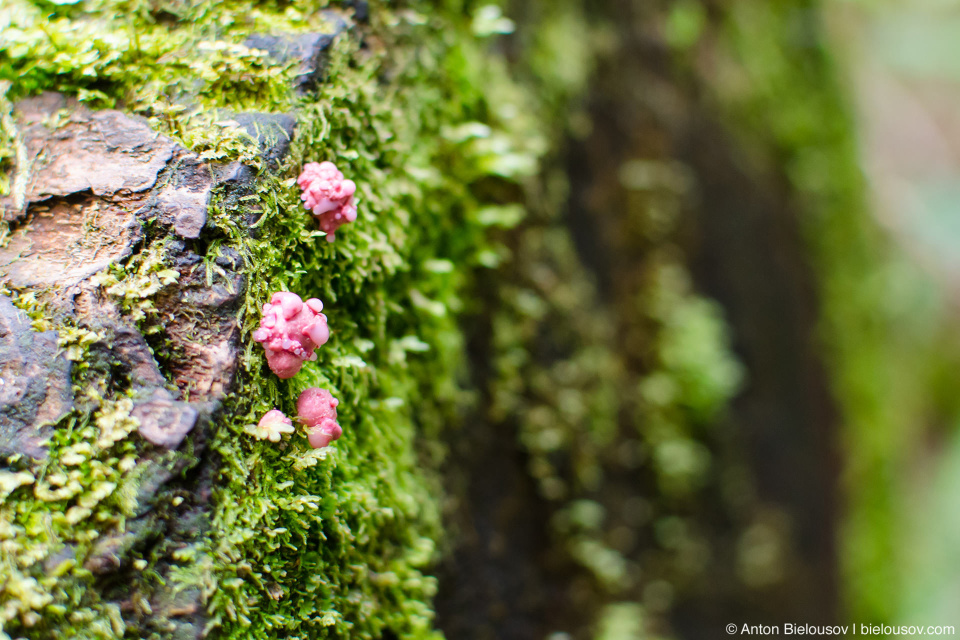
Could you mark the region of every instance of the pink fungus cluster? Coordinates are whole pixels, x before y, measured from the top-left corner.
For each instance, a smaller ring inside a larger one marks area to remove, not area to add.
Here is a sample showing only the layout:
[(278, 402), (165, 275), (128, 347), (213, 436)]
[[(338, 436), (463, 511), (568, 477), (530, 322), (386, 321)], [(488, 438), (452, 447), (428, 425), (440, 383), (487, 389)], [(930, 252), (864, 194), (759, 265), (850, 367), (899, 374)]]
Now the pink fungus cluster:
[(337, 413), (336, 408), (339, 403), (327, 390), (313, 387), (305, 390), (300, 396), (297, 403), (298, 417), (301, 423), (306, 426), (310, 445), (314, 448), (323, 448), (341, 437), (342, 429), (337, 422)]
[[(327, 390), (313, 387), (302, 392), (297, 403), (298, 421), (305, 426), (310, 446), (316, 449), (324, 448), (342, 436), (343, 430), (337, 422), (337, 407), (339, 403)], [(291, 420), (279, 410), (273, 409), (266, 413), (255, 428), (248, 428), (248, 432), (260, 439), (278, 442), (282, 439), (282, 435), (294, 431)]]
[(323, 304), (319, 299), (313, 298), (303, 302), (298, 295), (288, 292), (273, 293), (270, 303), (264, 304), (260, 327), (253, 335), (254, 339), (264, 345), (268, 364), (271, 370), (281, 379), (291, 378), (300, 370), (305, 360), (316, 360), (315, 349), (328, 341), (329, 333), (326, 316), (322, 314)]
[(334, 233), (341, 225), (354, 221), (358, 215), (353, 198), (356, 191), (356, 185), (352, 180), (346, 179), (333, 163), (327, 162), (306, 164), (297, 181), (302, 191), (301, 198), (304, 202), (306, 209), (310, 210), (317, 219), (321, 230), (327, 233), (326, 240), (334, 241)]

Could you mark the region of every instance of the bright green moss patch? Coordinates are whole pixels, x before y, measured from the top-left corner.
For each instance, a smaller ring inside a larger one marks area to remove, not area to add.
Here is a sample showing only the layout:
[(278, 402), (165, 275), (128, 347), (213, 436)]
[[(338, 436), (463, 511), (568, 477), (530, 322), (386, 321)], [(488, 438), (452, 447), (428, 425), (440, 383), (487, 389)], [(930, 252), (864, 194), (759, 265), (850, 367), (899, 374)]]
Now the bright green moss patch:
[[(266, 368), (258, 344), (248, 353), (235, 416), (220, 433), (216, 446), (224, 462), (210, 547), (220, 591), (211, 600), (214, 618), (226, 635), (277, 634), (287, 637), (313, 637), (320, 632), (334, 637), (377, 638), (388, 631), (400, 638), (434, 637), (430, 604), (437, 583), (422, 572), (436, 559), (434, 548), (440, 533), (437, 435), (451, 426), (460, 394), (457, 383), (463, 369), (462, 339), (456, 323), (469, 265), (479, 263), (488, 249), (487, 226), (467, 186), (488, 173), (503, 178), (534, 161), (511, 143), (511, 130), (493, 118), (484, 123), (471, 121), (489, 106), (480, 96), (469, 102), (455, 92), (457, 82), (481, 87), (481, 80), (444, 67), (444, 60), (456, 59), (450, 26), (405, 12), (393, 17), (386, 50), (357, 64), (347, 64), (357, 53), (346, 45), (336, 53), (317, 100), (302, 105), (298, 135), (281, 176), (266, 181), (258, 194), (257, 240), (247, 240), (228, 205), (214, 216), (239, 243), (251, 270), (246, 330), (253, 330), (268, 294), (281, 288), (323, 299), (333, 337), (294, 380), (279, 382)], [(282, 447), (268, 446), (245, 435), (242, 428), (275, 406), (293, 416), (298, 392), (310, 385), (326, 387), (342, 401), (337, 411), (346, 434), (327, 451), (310, 452), (301, 434)], [(358, 184), (358, 221), (339, 230), (335, 242), (327, 243), (303, 209), (293, 179), (305, 161), (329, 159)], [(474, 129), (468, 137), (446, 133), (462, 122)], [(395, 80), (388, 85), (378, 80), (386, 63)]]
[(272, 111), (291, 105), (289, 82), (295, 71), (288, 65), (277, 65), (263, 52), (242, 46), (244, 36), (258, 32), (329, 30), (329, 23), (318, 11), (326, 2), (302, 4), (282, 10), (279, 6), (252, 2), (227, 4), (211, 1), (192, 3), (163, 3), (92, 0), (65, 5), (15, 0), (0, 8), (0, 78), (14, 82), (13, 93), (16, 98), (46, 90), (57, 90), (77, 95), (80, 100), (99, 106), (127, 105), (137, 110), (150, 109), (159, 99), (176, 100), (190, 95), (203, 105)]
[[(15, 455), (7, 460), (7, 468), (0, 470), (0, 576), (0, 633), (0, 637), (74, 638), (122, 638), (125, 627), (118, 603), (105, 601), (95, 587), (97, 579), (86, 562), (104, 551), (111, 538), (124, 532), (126, 523), (144, 505), (138, 491), (147, 468), (140, 463), (143, 448), (134, 437), (139, 422), (129, 414), (133, 406), (124, 380), (111, 376), (111, 363), (101, 350), (107, 337), (55, 314), (34, 292), (14, 291), (3, 286), (2, 293), (33, 318), (32, 326), (35, 331), (57, 330), (63, 356), (72, 362), (74, 409), (54, 426), (46, 460), (33, 462)], [(173, 465), (177, 456), (169, 454), (155, 463)]]

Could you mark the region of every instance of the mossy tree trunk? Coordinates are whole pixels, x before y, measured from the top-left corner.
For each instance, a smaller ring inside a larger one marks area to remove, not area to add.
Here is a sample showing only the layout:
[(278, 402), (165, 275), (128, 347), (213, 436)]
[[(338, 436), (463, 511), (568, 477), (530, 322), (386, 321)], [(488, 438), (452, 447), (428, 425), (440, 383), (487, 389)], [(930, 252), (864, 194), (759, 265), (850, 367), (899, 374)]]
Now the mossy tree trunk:
[[(752, 96), (736, 94), (701, 65), (717, 59), (733, 79), (749, 20), (715, 3), (530, 2), (502, 8), (486, 3), (136, 3), (101, 0), (52, 5), (13, 0), (2, 42), (5, 245), (0, 249), (4, 324), (0, 492), (0, 624), (9, 637), (156, 637), (543, 638), (723, 637), (731, 620), (832, 622), (838, 616), (833, 445), (837, 420), (816, 339), (820, 287), (800, 218), (813, 207), (784, 173), (789, 140), (762, 132), (757, 142), (739, 119)], [(295, 378), (278, 380), (252, 337), (264, 302), (278, 289), (323, 299), (333, 337)], [(294, 180), (304, 162), (330, 160), (358, 184), (358, 218), (328, 242), (302, 207)], [(257, 439), (252, 424), (273, 407), (295, 416), (296, 397), (312, 385), (336, 395), (344, 436), (331, 448), (311, 451), (301, 431), (277, 443)], [(769, 26), (819, 39), (804, 2), (782, 14), (759, 2), (744, 3)], [(846, 163), (845, 140), (837, 138), (822, 153)], [(829, 64), (818, 58), (804, 73), (829, 80)], [(833, 110), (836, 96), (827, 82), (816, 94)]]

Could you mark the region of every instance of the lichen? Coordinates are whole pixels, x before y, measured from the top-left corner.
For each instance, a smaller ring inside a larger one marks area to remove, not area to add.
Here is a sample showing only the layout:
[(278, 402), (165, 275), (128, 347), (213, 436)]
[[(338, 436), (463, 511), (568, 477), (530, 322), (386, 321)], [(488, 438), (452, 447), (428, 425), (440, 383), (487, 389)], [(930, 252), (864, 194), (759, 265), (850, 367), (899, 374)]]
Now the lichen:
[(166, 266), (161, 253), (163, 242), (150, 250), (138, 253), (125, 263), (113, 263), (105, 270), (93, 276), (89, 281), (101, 288), (106, 296), (117, 304), (122, 314), (148, 335), (158, 333), (162, 327), (157, 323), (158, 313), (155, 302), (156, 295), (164, 288), (176, 283), (180, 276), (179, 272)]
[(4, 530), (0, 535), (0, 560), (5, 578), (0, 594), (2, 628), (12, 633), (26, 633), (34, 637), (75, 636), (113, 638), (122, 636), (124, 626), (116, 605), (102, 601), (92, 587), (93, 577), (82, 562), (99, 538), (123, 528), (124, 517), (131, 516), (136, 505), (131, 489), (135, 484), (136, 447), (129, 437), (137, 422), (128, 415), (132, 404), (123, 399), (116, 401), (104, 401), (100, 408), (86, 415), (70, 415), (58, 428), (50, 444), (48, 461), (12, 475), (18, 481), (5, 483), (7, 489), (0, 510)]

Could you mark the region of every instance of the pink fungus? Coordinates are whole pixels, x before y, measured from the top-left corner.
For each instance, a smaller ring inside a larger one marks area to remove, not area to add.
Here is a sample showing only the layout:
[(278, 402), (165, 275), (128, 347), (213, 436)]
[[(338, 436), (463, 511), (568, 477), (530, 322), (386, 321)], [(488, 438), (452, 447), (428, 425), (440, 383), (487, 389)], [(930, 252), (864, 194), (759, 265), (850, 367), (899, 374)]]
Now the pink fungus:
[(322, 448), (341, 437), (342, 429), (336, 421), (337, 415), (336, 408), (340, 402), (333, 398), (329, 391), (313, 387), (305, 390), (300, 396), (297, 403), (298, 417), (301, 423), (307, 427), (308, 438), (310, 445), (314, 448)]
[(317, 357), (313, 350), (325, 343), (329, 337), (329, 332), (326, 316), (321, 313), (323, 306), (320, 300), (313, 298), (303, 302), (298, 295), (288, 292), (273, 293), (270, 303), (264, 305), (260, 328), (253, 333), (254, 340), (263, 343), (269, 368), (281, 379), (292, 378), (301, 368), (304, 360), (314, 361)]
[(353, 199), (357, 186), (352, 180), (346, 179), (333, 163), (328, 162), (306, 164), (297, 181), (302, 190), (301, 198), (304, 202), (305, 208), (311, 211), (318, 220), (320, 229), (327, 233), (326, 240), (333, 242), (334, 233), (341, 225), (354, 221), (358, 215)]
[(283, 433), (292, 433), (294, 430), (291, 420), (279, 410), (274, 409), (267, 412), (260, 420), (256, 428), (247, 431), (259, 439), (277, 442), (281, 441)]

